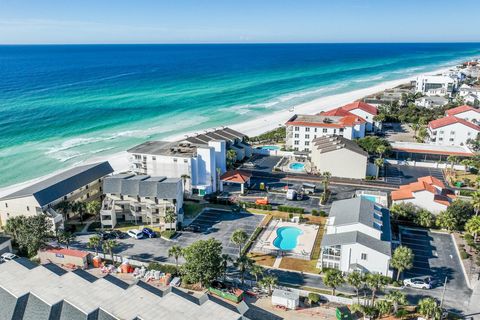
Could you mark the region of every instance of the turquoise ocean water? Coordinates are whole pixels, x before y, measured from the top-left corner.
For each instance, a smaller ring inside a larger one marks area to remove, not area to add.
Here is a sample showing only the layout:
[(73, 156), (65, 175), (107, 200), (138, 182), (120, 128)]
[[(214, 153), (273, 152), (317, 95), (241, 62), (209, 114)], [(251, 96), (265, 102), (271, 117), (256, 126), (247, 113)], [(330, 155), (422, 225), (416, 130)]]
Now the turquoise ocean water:
[(432, 44), (418, 44), (287, 44), (223, 45), (82, 45), (60, 46), (0, 46), (0, 187), (32, 179), (81, 162), (89, 158), (116, 153), (149, 139), (159, 139), (183, 132), (244, 121), (321, 97), (372, 86), (380, 83), (434, 70), (476, 56), (480, 56), (480, 43)]

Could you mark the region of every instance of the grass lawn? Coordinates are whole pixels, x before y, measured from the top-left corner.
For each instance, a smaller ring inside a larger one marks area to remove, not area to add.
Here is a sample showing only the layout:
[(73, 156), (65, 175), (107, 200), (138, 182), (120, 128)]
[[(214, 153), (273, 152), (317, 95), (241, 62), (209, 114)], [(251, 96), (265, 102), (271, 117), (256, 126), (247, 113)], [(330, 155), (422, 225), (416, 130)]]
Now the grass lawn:
[(249, 255), (248, 256), (258, 264), (264, 266), (272, 267), (275, 261), (276, 257), (274, 256), (262, 253), (259, 253), (251, 252), (247, 254)]
[(473, 187), (476, 181), (479, 176), (478, 174), (474, 174), (467, 171), (459, 170), (455, 170), (454, 175), (448, 175), (447, 178), (452, 185), (457, 181), (465, 182), (469, 182), (469, 187)]
[(320, 273), (320, 269), (316, 269), (317, 260), (308, 260), (298, 259), (287, 257), (283, 257), (280, 264), (279, 268), (298, 271), (313, 273), (317, 273), (316, 274)]

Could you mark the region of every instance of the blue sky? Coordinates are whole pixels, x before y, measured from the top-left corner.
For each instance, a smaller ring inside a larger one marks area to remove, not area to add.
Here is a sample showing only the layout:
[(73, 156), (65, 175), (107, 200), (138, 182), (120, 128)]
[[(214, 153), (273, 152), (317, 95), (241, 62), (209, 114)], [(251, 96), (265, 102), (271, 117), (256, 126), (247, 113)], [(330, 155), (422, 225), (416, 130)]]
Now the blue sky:
[(480, 1), (476, 0), (309, 0), (124, 0), (88, 0), (76, 1), (54, 0), (0, 0), (0, 44), (57, 43), (190, 43), (297, 42), (421, 42), (480, 41)]

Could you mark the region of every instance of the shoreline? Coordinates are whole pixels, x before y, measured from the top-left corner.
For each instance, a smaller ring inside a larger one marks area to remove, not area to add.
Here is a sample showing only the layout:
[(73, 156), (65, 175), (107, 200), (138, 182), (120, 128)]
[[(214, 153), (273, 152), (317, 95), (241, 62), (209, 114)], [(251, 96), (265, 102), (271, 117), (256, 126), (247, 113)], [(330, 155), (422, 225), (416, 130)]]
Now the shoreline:
[[(312, 114), (317, 113), (335, 108), (376, 93), (399, 86), (415, 79), (418, 75), (425, 74), (435, 74), (447, 71), (459, 64), (452, 64), (451, 66), (442, 68), (426, 73), (419, 73), (406, 78), (388, 81), (369, 87), (343, 93), (322, 97), (306, 102), (300, 104), (294, 107), (294, 111), (286, 110), (281, 110), (269, 115), (262, 116), (258, 118), (227, 126), (231, 128), (250, 136), (255, 136), (272, 130), (283, 125), (289, 118), (295, 114)], [(109, 161), (115, 172), (127, 171), (130, 167), (126, 150), (106, 156), (90, 158), (77, 166), (104, 161)], [(73, 167), (74, 166), (70, 166), (43, 176), (9, 186), (0, 188), (0, 198), (40, 181), (48, 178)], [(169, 136), (162, 140), (171, 141), (179, 140), (186, 135), (193, 135), (194, 131)], [(203, 130), (210, 130), (214, 128), (206, 128)]]

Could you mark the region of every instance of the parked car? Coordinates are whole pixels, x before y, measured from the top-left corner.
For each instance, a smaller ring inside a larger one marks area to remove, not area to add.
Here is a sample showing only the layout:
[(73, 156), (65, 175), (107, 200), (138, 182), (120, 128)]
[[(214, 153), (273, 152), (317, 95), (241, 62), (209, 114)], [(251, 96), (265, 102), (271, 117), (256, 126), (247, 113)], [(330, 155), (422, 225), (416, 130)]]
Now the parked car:
[(404, 280), (404, 284), (406, 287), (410, 287), (424, 289), (431, 289), (433, 284), (433, 280), (431, 277), (427, 276), (425, 277), (419, 277), (406, 279)]
[(3, 253), (0, 257), (0, 259), (4, 261), (8, 261), (13, 260), (18, 258), (18, 256), (12, 253), (6, 252), (8, 253)]
[(142, 232), (146, 237), (151, 238), (155, 238), (156, 236), (156, 234), (152, 229), (148, 228), (143, 228)]
[(182, 229), (185, 231), (192, 232), (196, 233), (201, 231), (200, 227), (195, 225), (192, 225), (188, 226)]
[(144, 236), (143, 232), (141, 230), (135, 229), (130, 229), (132, 230), (128, 230), (127, 233), (130, 237), (137, 239), (142, 239)]
[(297, 191), (293, 189), (288, 189), (286, 195), (286, 199), (289, 200), (293, 200), (291, 201), (297, 200)]

